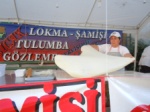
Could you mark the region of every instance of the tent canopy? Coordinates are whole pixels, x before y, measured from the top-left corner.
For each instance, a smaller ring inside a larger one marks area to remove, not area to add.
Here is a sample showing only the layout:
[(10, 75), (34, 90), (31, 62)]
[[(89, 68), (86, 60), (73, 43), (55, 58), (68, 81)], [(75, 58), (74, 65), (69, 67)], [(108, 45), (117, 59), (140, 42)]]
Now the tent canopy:
[[(150, 31), (150, 0), (1, 0), (0, 7), (0, 22), (12, 22), (28, 24), (42, 25), (64, 27), (74, 27), (93, 28), (114, 29), (124, 30), (128, 31), (132, 30), (136, 33), (135, 46), (135, 50), (134, 55), (136, 58), (137, 48), (137, 41), (139, 33), (139, 32), (142, 28), (144, 34), (148, 34), (148, 39), (149, 37), (149, 33), (145, 33)], [(134, 69), (135, 71), (136, 62), (134, 62)], [(149, 30), (144, 30), (147, 29)]]
[(140, 27), (143, 23), (149, 19), (150, 13), (150, 0), (1, 0), (0, 7), (0, 21), (3, 22), (13, 22), (30, 24), (47, 25), (61, 26), (88, 27), (95, 27), (106, 28), (106, 26), (109, 28), (113, 28), (115, 27), (120, 29), (123, 28), (132, 29), (136, 29)]

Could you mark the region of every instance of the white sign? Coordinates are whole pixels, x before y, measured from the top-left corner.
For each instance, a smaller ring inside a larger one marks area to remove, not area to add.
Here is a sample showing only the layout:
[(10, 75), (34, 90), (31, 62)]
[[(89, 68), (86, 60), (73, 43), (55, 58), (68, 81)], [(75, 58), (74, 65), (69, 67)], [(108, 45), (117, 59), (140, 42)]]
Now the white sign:
[(131, 76), (108, 77), (109, 85), (110, 102), (111, 108), (111, 112), (150, 112), (150, 76), (142, 74), (138, 76), (134, 76), (134, 74)]
[(72, 80), (64, 81), (57, 81), (41, 83), (17, 85), (9, 87), (0, 87), (0, 112), (51, 112), (100, 112), (104, 112), (105, 110), (105, 103), (104, 82), (104, 78), (100, 78), (94, 79), (89, 79)]

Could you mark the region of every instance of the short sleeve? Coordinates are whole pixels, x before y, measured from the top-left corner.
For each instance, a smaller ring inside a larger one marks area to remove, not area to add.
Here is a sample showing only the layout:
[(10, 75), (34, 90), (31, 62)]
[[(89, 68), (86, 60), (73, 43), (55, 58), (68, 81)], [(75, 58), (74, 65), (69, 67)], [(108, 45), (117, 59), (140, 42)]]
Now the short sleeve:
[(146, 47), (143, 52), (142, 55), (143, 56), (148, 56), (149, 58), (150, 54), (150, 46), (148, 47)]
[(108, 50), (110, 47), (110, 45), (108, 44), (101, 44), (103, 45), (98, 45), (99, 51), (103, 53), (109, 52), (108, 51)]
[(130, 53), (128, 49), (124, 46), (121, 46), (121, 48), (120, 52), (122, 56), (123, 56), (128, 53)]

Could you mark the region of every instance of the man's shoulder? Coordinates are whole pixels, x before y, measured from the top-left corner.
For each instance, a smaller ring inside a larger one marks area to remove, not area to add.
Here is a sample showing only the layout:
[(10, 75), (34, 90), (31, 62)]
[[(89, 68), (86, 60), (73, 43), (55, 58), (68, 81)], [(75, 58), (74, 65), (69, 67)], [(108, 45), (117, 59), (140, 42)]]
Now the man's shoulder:
[(120, 45), (120, 48), (127, 49), (127, 47), (126, 46)]
[(120, 47), (121, 51), (125, 53), (129, 53), (129, 51), (127, 47), (125, 46), (120, 45)]

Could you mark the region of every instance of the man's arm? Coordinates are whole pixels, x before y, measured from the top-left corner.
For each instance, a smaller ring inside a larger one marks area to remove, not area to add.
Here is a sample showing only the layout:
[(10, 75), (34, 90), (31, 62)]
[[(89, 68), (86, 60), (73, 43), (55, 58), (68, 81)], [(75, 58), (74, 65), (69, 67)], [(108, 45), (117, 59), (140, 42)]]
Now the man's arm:
[(91, 47), (92, 47), (98, 51), (99, 51), (99, 49), (98, 45), (91, 45)]
[(126, 53), (124, 56), (124, 57), (128, 57), (133, 58), (133, 57), (130, 53)]

